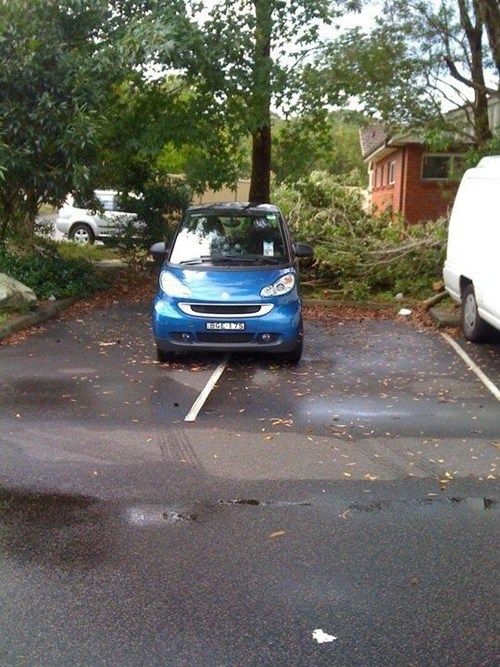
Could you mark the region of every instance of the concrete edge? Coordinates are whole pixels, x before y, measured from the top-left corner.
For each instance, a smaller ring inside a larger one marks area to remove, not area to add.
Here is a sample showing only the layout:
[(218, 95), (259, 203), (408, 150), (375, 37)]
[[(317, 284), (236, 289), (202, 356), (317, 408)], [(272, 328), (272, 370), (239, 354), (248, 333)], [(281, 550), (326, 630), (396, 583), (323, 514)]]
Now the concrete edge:
[(380, 302), (364, 302), (344, 300), (329, 300), (309, 298), (303, 298), (303, 306), (318, 306), (328, 308), (344, 307), (375, 310), (389, 309), (393, 310), (402, 306), (399, 304)]
[(68, 298), (42, 304), (35, 312), (24, 315), (19, 315), (12, 318), (1, 326), (0, 324), (0, 341), (1, 341), (21, 331), (38, 325), (57, 316), (61, 312), (78, 301), (79, 297)]
[(461, 320), (460, 313), (456, 313), (448, 312), (438, 308), (434, 307), (430, 307), (427, 312), (433, 321), (440, 327), (452, 326), (453, 327), (459, 327), (461, 324)]

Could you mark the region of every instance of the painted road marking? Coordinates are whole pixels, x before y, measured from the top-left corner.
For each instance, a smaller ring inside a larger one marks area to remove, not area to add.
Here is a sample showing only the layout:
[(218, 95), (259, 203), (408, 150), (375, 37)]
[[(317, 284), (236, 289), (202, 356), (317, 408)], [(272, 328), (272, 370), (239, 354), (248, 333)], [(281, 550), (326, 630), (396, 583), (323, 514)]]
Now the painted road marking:
[(442, 333), (443, 338), (447, 341), (461, 358), (483, 383), (498, 401), (500, 401), (500, 390), (486, 375), (472, 359), (452, 337), (445, 333)]
[(226, 368), (230, 358), (230, 355), (226, 355), (225, 357), (212, 374), (207, 383), (193, 404), (184, 421), (189, 422), (195, 421), (197, 416), (217, 382)]

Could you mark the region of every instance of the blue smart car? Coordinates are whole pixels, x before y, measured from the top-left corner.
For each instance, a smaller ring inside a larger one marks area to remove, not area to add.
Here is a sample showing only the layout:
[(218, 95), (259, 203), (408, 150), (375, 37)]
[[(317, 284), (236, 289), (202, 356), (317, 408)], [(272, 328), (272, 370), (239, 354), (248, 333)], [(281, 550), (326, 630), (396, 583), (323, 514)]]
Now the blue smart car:
[(159, 278), (159, 289), (154, 301), (153, 328), (159, 362), (165, 362), (178, 352), (199, 350), (264, 352), (275, 354), (286, 361), (297, 362), (301, 359), (303, 343), (302, 308), (299, 287), (297, 257), (312, 256), (312, 249), (304, 244), (293, 244), (280, 209), (272, 205), (249, 205), (232, 203), (189, 207), (168, 250), (164, 244), (155, 244), (151, 250), (156, 259), (164, 259)]

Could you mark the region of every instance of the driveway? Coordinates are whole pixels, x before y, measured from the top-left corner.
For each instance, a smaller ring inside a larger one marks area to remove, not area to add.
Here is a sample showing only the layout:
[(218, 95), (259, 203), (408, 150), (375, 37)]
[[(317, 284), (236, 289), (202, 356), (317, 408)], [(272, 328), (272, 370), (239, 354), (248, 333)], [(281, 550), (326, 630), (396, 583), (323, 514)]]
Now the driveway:
[[(339, 321), (328, 328), (308, 322), (304, 360), (295, 368), (264, 359), (199, 357), (164, 366), (154, 363), (147, 304), (116, 304), (109, 309), (52, 323), (42, 332), (16, 344), (0, 348), (0, 611), (0, 660), (3, 665), (250, 665), (421, 666), (494, 664), (496, 478), (495, 457), (500, 441), (499, 402), (441, 334), (394, 321)], [(496, 387), (500, 382), (499, 343), (479, 348), (458, 342)], [(330, 640), (319, 644), (312, 635), (322, 629)], [(212, 389), (214, 371), (221, 373)]]

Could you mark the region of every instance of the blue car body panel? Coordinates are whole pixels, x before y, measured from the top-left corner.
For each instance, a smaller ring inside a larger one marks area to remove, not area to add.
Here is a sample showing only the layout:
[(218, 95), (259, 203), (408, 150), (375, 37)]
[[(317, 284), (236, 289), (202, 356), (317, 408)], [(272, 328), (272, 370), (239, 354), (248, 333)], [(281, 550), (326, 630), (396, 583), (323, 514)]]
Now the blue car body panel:
[[(155, 341), (159, 351), (166, 353), (191, 350), (199, 348), (214, 350), (243, 350), (269, 352), (292, 352), (302, 344), (302, 309), (299, 287), (297, 266), (286, 224), (281, 222), (289, 260), (274, 265), (265, 262), (248, 265), (235, 263), (219, 265), (209, 262), (191, 265), (171, 263), (167, 258), (161, 271), (167, 271), (189, 290), (189, 296), (180, 297), (165, 293), (160, 285), (154, 301), (153, 314), (153, 329)], [(262, 289), (273, 284), (286, 273), (294, 273), (295, 285), (291, 291), (285, 294), (267, 297), (260, 296)], [(260, 206), (259, 210), (271, 211), (281, 215), (277, 208)]]
[[(294, 349), (301, 334), (301, 303), (297, 287), (285, 295), (265, 298), (260, 295), (262, 288), (275, 282), (284, 273), (295, 272), (294, 268), (259, 267), (248, 269), (238, 267), (224, 268), (185, 269), (166, 264), (164, 268), (172, 273), (191, 290), (191, 297), (173, 297), (165, 295), (160, 288), (154, 302), (153, 327), (156, 344), (165, 352), (199, 347), (213, 349), (256, 349), (271, 348), (275, 351), (288, 351)], [(249, 317), (233, 313), (230, 318), (224, 314), (205, 316), (194, 316), (184, 313), (179, 304), (245, 305), (272, 304), (273, 308), (267, 314)], [(236, 322), (244, 324), (244, 339), (239, 343), (236, 337), (242, 333), (234, 333), (233, 338), (216, 333), (207, 337), (206, 322)], [(260, 334), (272, 334), (271, 340), (267, 343), (258, 339)], [(182, 334), (191, 334), (190, 340), (182, 340)], [(214, 336), (220, 336), (220, 344)]]

